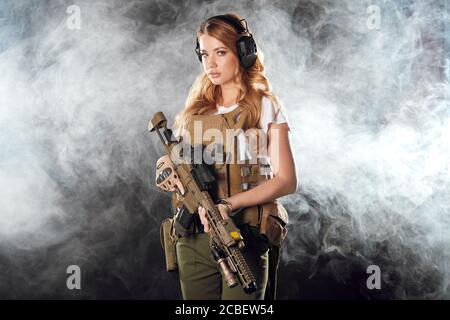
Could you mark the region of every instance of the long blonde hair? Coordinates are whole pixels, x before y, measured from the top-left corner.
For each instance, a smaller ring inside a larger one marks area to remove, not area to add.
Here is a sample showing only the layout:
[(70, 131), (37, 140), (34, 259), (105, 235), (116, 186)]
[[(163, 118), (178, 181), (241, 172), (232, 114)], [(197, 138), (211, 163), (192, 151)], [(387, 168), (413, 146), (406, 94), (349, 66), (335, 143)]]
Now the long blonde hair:
[[(271, 87), (269, 82), (265, 76), (265, 69), (262, 61), (263, 57), (261, 50), (258, 47), (258, 55), (255, 63), (252, 67), (245, 69), (239, 64), (238, 76), (241, 80), (238, 104), (248, 112), (247, 126), (249, 128), (259, 127), (259, 123), (261, 115), (261, 105), (262, 97), (264, 96), (270, 99), (276, 108), (276, 113), (280, 108), (280, 104), (277, 97), (271, 93)], [(189, 92), (184, 109), (177, 116), (175, 122), (175, 128), (178, 129), (184, 128), (192, 115), (197, 115), (206, 114), (216, 110), (216, 106), (221, 96), (221, 89), (220, 85), (215, 85), (211, 82), (203, 69), (194, 82)], [(197, 31), (197, 40), (202, 34), (207, 34), (217, 39), (230, 49), (237, 61), (238, 58), (236, 44), (239, 36), (235, 28), (222, 20), (214, 18), (207, 20), (201, 24)], [(238, 20), (242, 19), (236, 14), (229, 13), (225, 15)]]

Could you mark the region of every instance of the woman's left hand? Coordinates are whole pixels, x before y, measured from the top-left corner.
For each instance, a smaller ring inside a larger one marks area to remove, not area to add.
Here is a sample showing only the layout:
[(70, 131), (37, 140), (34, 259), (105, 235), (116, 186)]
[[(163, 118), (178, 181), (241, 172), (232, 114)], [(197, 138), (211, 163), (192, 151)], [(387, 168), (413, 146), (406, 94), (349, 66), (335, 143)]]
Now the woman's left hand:
[[(200, 218), (201, 223), (203, 224), (205, 233), (209, 233), (210, 229), (209, 230), (209, 225), (206, 216), (206, 211), (204, 207), (199, 206), (198, 211)], [(224, 204), (218, 204), (217, 207), (221, 215), (224, 220), (229, 219), (229, 216), (231, 213), (230, 207)]]

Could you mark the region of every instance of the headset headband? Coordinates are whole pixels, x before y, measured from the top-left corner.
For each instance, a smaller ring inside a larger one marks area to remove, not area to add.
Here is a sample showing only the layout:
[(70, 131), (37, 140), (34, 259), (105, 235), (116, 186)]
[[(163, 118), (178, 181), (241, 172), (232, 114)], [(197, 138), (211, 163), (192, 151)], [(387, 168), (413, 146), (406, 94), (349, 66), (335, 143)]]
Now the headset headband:
[[(231, 16), (223, 15), (216, 15), (218, 16), (214, 16), (207, 19), (207, 21), (214, 19), (218, 19), (223, 21), (234, 27), (238, 33), (244, 33), (248, 32), (247, 25), (247, 23), (245, 19), (238, 20), (235, 18)], [(244, 25), (240, 22), (244, 22), (245, 23)]]

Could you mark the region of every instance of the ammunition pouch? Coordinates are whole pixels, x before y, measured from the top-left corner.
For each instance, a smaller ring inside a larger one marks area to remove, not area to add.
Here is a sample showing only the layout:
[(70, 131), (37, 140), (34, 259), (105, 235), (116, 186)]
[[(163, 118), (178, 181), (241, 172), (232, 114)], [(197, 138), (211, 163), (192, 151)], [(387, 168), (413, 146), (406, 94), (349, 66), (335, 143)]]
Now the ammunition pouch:
[(193, 215), (187, 210), (185, 206), (180, 207), (182, 208), (177, 209), (177, 211), (174, 217), (174, 226), (177, 236), (184, 237), (188, 237), (191, 233), (192, 235), (192, 225)]
[(260, 235), (267, 240), (270, 245), (278, 247), (281, 247), (282, 243), (286, 236), (287, 232), (286, 225), (288, 222), (288, 215), (286, 210), (283, 205), (277, 202), (273, 202), (262, 205), (262, 214), (260, 228)]
[(168, 218), (162, 222), (160, 229), (160, 237), (161, 245), (165, 253), (166, 271), (170, 272), (173, 271), (177, 271), (178, 269), (176, 253), (175, 245), (178, 238), (175, 232), (174, 227), (174, 219)]
[(174, 222), (173, 226), (175, 235), (178, 237), (188, 237), (193, 234), (198, 233), (203, 233), (204, 231), (203, 226), (197, 213), (191, 214), (184, 205), (180, 208), (176, 208), (177, 211), (174, 217)]

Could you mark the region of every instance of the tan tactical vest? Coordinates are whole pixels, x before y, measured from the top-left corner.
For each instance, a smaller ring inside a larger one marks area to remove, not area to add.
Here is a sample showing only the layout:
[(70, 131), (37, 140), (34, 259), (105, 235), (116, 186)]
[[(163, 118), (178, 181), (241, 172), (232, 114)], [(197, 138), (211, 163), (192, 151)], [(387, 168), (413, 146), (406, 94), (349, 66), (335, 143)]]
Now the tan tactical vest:
[[(234, 156), (230, 164), (224, 159), (223, 163), (214, 163), (214, 167), (218, 184), (218, 198), (225, 198), (250, 189), (260, 184), (265, 181), (273, 178), (273, 173), (270, 163), (261, 163), (264, 158), (251, 161), (241, 161), (241, 163), (237, 163), (236, 158), (238, 155), (238, 144), (235, 136), (232, 141), (234, 142), (232, 146), (227, 145), (230, 141), (225, 138), (227, 129), (239, 130), (238, 129), (246, 130), (246, 122), (247, 117), (246, 112), (242, 107), (237, 107), (236, 109), (225, 114), (209, 115), (193, 115), (187, 125), (186, 128), (195, 145), (194, 134), (194, 122), (201, 122), (201, 139), (198, 138), (199, 132), (195, 132), (197, 141), (205, 146), (209, 146), (214, 140), (212, 136), (211, 139), (205, 139), (205, 131), (209, 129), (215, 129), (222, 132), (223, 141), (220, 142), (223, 146), (225, 156)], [(267, 223), (267, 219), (270, 215), (281, 223), (281, 226), (284, 230), (272, 230), (281, 237), (284, 238), (286, 232), (284, 226), (288, 221), (287, 212), (276, 200), (262, 205), (246, 208), (240, 213), (232, 218), (237, 225), (247, 223), (254, 226), (260, 226), (262, 230)], [(174, 194), (173, 203), (175, 207), (179, 207), (180, 203), (176, 194)], [(225, 153), (226, 150), (232, 150), (233, 155)]]

